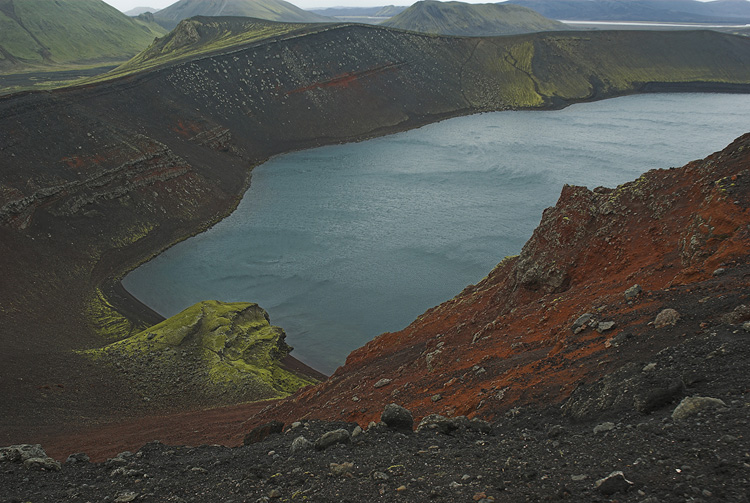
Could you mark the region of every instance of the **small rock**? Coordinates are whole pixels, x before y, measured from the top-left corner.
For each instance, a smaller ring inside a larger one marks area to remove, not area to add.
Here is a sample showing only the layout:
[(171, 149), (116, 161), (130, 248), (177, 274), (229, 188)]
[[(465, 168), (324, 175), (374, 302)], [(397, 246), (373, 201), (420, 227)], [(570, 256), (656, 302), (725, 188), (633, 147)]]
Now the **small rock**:
[(68, 456), (66, 463), (74, 464), (77, 463), (90, 463), (90, 458), (87, 454), (83, 453), (76, 453)]
[(593, 314), (589, 313), (585, 313), (578, 318), (576, 320), (573, 324), (572, 328), (574, 331), (577, 329), (581, 328), (586, 324), (593, 318)]
[(576, 481), (577, 482), (582, 481), (588, 478), (589, 477), (585, 474), (581, 474), (577, 475), (572, 475), (571, 478), (572, 481)]
[(371, 476), (372, 480), (388, 481), (390, 478), (390, 476), (383, 472), (379, 471), (374, 471)]
[(350, 441), (350, 435), (348, 431), (344, 429), (338, 429), (327, 433), (326, 433), (316, 440), (315, 447), (318, 450), (323, 450), (333, 445), (349, 443)]
[(61, 467), (60, 463), (53, 459), (48, 457), (42, 458), (30, 458), (26, 459), (23, 463), (24, 467), (29, 470), (42, 471), (60, 471)]
[(724, 268), (718, 268), (712, 272), (713, 276), (720, 276), (726, 273), (726, 269)]
[(277, 489), (272, 489), (269, 493), (269, 498), (274, 499), (282, 498), (281, 497), (281, 492)]
[(552, 425), (547, 429), (546, 433), (548, 438), (555, 438), (560, 436), (565, 432), (565, 428), (558, 424), (554, 424), (556, 425)]
[(599, 322), (597, 326), (597, 330), (599, 333), (603, 333), (611, 329), (615, 326), (615, 322), (613, 321), (609, 321), (605, 322)]
[(392, 403), (386, 406), (381, 416), (381, 421), (386, 424), (389, 428), (399, 430), (412, 432), (413, 426), (413, 417), (410, 411), (396, 404)]
[(746, 332), (750, 332), (750, 321), (743, 323), (742, 327)]
[(611, 422), (604, 422), (594, 427), (593, 432), (596, 434), (605, 432), (613, 430), (615, 428), (615, 424)]
[(440, 401), (442, 399), (442, 395), (440, 394), (436, 394), (431, 397), (431, 401), (434, 402)]
[(374, 384), (375, 389), (376, 388), (380, 388), (386, 386), (392, 382), (392, 379), (384, 378), (382, 378)]
[(314, 446), (314, 444), (306, 439), (304, 436), (297, 436), (292, 442), (290, 449), (291, 452), (294, 453), (312, 449)]
[(245, 445), (249, 445), (263, 441), (272, 434), (279, 434), (283, 431), (284, 423), (274, 420), (252, 429), (245, 437), (243, 443)]
[(395, 490), (398, 492), (403, 492), (407, 490), (407, 487), (405, 485), (401, 485)]
[(350, 462), (345, 462), (341, 463), (330, 463), (329, 467), (332, 475), (336, 477), (341, 477), (351, 473), (354, 467), (354, 464)]
[(721, 317), (722, 322), (733, 325), (736, 325), (742, 322), (750, 320), (750, 307), (743, 305), (739, 305), (730, 313), (726, 314)]
[(628, 491), (633, 486), (632, 482), (626, 479), (622, 471), (616, 471), (609, 474), (607, 477), (597, 480), (595, 484), (595, 488), (604, 495), (609, 496), (619, 492), (623, 493)]
[(684, 398), (672, 413), (672, 418), (675, 420), (683, 420), (702, 411), (726, 407), (726, 403), (722, 400), (714, 398), (693, 396)]
[(459, 483), (455, 481), (453, 481), (449, 484), (449, 488), (454, 489), (456, 489), (462, 487), (462, 484)]
[(353, 439), (359, 437), (362, 433), (363, 435), (363, 430), (358, 424), (353, 430), (351, 434), (351, 438)]
[(657, 365), (656, 363), (650, 363), (643, 367), (642, 371), (645, 372), (650, 372), (656, 369)]
[(642, 289), (640, 285), (636, 284), (624, 291), (624, 296), (626, 300), (631, 300), (638, 296), (642, 291)]
[(677, 323), (680, 318), (680, 314), (676, 310), (668, 308), (661, 311), (654, 320), (654, 324), (656, 328), (662, 328), (668, 326), (673, 326)]
[(114, 503), (128, 503), (134, 501), (138, 497), (138, 493), (133, 492), (129, 491), (124, 491), (119, 493), (118, 493), (114, 500), (113, 499)]

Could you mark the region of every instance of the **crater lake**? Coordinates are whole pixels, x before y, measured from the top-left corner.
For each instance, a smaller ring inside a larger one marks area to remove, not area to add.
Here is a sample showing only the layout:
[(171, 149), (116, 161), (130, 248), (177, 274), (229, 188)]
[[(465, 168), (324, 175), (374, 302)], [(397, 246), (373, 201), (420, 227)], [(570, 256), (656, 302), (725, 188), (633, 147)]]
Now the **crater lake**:
[(648, 170), (682, 165), (721, 149), (750, 128), (750, 96), (713, 94), (651, 94), (576, 105), (557, 111), (522, 111), (489, 113), (451, 119), (406, 132), (357, 143), (323, 147), (279, 156), (253, 170), (251, 186), (235, 212), (209, 230), (180, 243), (129, 274), (122, 283), (136, 297), (164, 316), (171, 316), (200, 300), (255, 301), (270, 313), (271, 322), (285, 329), (295, 357), (327, 374), (343, 363), (348, 353), (383, 332), (402, 329), (427, 309), (451, 298), (469, 284), (479, 282), (505, 255), (517, 255), (539, 221), (544, 208), (555, 204), (563, 184), (612, 187), (635, 179)]

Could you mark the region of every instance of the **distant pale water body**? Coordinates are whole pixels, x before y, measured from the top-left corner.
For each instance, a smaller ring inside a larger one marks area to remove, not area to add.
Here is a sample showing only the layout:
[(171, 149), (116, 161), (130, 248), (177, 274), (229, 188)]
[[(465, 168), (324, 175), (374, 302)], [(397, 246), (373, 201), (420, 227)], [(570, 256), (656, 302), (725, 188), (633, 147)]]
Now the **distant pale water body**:
[(123, 283), (130, 292), (164, 316), (170, 316), (201, 300), (256, 301), (270, 313), (272, 323), (284, 328), (297, 358), (326, 373), (343, 363), (348, 353), (383, 332), (402, 329), (420, 314), (482, 279), (504, 256), (517, 254), (538, 224), (544, 208), (555, 204), (563, 184), (612, 187), (634, 179), (650, 169), (679, 166), (721, 149), (750, 128), (750, 95), (679, 94), (635, 96), (573, 106), (559, 111), (499, 112), (452, 119), (403, 133), (354, 144), (324, 147), (280, 156), (255, 169), (251, 187), (236, 211), (210, 230), (177, 245), (128, 275)]

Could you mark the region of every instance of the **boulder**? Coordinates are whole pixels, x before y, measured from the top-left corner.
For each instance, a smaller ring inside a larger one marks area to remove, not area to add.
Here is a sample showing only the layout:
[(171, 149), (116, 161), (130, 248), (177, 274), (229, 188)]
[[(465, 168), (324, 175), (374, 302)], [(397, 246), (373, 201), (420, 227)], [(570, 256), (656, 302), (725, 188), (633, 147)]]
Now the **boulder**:
[(350, 442), (350, 435), (348, 431), (344, 429), (338, 429), (326, 433), (317, 439), (314, 445), (317, 450), (324, 450), (327, 448), (337, 444), (345, 444)]
[(381, 421), (386, 424), (390, 429), (412, 432), (414, 422), (413, 417), (410, 411), (396, 404), (392, 403), (386, 406), (381, 416)]
[(252, 429), (245, 437), (243, 443), (245, 445), (249, 445), (263, 441), (272, 434), (279, 434), (283, 432), (284, 423), (274, 420)]
[(683, 420), (700, 412), (719, 408), (726, 407), (726, 403), (722, 400), (714, 398), (708, 397), (693, 396), (684, 398), (672, 413), (672, 418), (675, 420)]

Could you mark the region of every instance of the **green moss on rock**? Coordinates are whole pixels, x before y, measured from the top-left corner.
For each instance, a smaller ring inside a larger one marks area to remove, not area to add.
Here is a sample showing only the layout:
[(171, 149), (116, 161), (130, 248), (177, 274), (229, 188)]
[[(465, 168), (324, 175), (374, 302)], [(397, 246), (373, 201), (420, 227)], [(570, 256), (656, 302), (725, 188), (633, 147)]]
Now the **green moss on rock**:
[(280, 361), (293, 349), (285, 342), (285, 333), (281, 328), (270, 325), (267, 312), (254, 303), (226, 303), (215, 301), (204, 301), (188, 308), (176, 315), (150, 328), (125, 339), (85, 353), (93, 359), (116, 367), (126, 373), (144, 398), (168, 402), (175, 385), (192, 390), (189, 395), (204, 405), (213, 405), (284, 397), (304, 386), (314, 384), (314, 380), (286, 369)]

